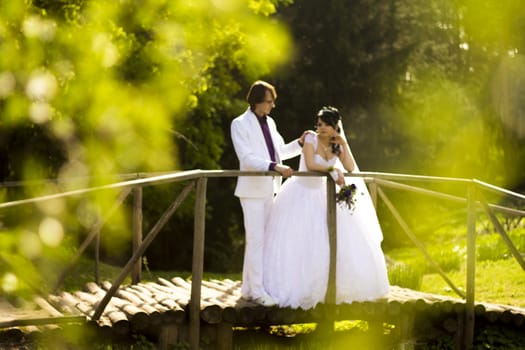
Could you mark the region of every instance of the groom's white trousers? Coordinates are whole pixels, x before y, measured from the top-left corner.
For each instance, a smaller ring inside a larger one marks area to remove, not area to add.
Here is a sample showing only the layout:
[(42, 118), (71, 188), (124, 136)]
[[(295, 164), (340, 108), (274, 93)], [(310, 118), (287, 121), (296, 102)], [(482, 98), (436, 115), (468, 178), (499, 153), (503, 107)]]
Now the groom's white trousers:
[(256, 299), (266, 294), (263, 284), (263, 272), (264, 268), (263, 263), (265, 225), (267, 224), (273, 202), (273, 196), (262, 198), (240, 198), (240, 202), (243, 210), (244, 224), (246, 233), (245, 240), (245, 249), (241, 293), (243, 297)]

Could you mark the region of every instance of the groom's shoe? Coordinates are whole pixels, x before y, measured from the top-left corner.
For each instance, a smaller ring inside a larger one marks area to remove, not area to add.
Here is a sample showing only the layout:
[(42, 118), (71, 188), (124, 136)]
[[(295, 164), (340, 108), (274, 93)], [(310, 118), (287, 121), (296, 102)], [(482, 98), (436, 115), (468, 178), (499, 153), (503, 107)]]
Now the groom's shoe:
[(255, 302), (263, 306), (268, 307), (275, 306), (276, 304), (276, 303), (272, 297), (267, 294), (265, 294), (253, 300)]

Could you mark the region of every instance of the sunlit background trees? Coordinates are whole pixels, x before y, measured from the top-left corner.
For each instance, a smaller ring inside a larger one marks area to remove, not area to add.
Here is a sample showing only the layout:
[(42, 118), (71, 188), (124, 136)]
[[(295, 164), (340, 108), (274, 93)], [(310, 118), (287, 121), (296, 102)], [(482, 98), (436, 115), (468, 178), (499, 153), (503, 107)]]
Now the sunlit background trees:
[[(4, 2), (0, 4), (0, 53), (1, 177), (3, 181), (15, 180), (58, 179), (58, 181), (15, 189), (1, 189), (3, 201), (107, 183), (117, 174), (158, 171), (170, 171), (194, 167), (217, 168), (225, 137), (216, 120), (218, 111), (225, 110), (232, 114), (237, 108), (234, 97), (244, 87), (246, 79), (254, 79), (285, 60), (291, 42), (283, 26), (269, 18), (279, 1), (119, 1), (78, 1), (38, 1)], [(115, 193), (95, 192), (90, 198), (74, 201), (55, 200), (23, 211), (3, 211), (1, 240), (2, 272), (11, 271), (30, 280), (33, 267), (44, 254), (62, 249), (75, 240), (71, 236), (88, 227), (102, 217), (113, 204)], [(115, 256), (130, 240), (125, 212), (112, 216), (112, 228), (104, 240)], [(266, 56), (258, 55), (260, 45), (265, 47)], [(43, 238), (47, 235), (53, 236), (53, 245)], [(42, 225), (52, 219), (53, 226)], [(186, 150), (187, 144), (197, 151)], [(16, 260), (22, 255), (24, 262)]]
[[(277, 85), (279, 97), (273, 114), (283, 135), (288, 140), (313, 127), (315, 112), (323, 105), (334, 105), (342, 111), (347, 134), (361, 170), (475, 178), (522, 192), (525, 185), (525, 63), (522, 53), (525, 42), (524, 12), (519, 1), (400, 0), (318, 1), (268, 0), (128, 1), (77, 0), (67, 1), (1, 1), (0, 6), (0, 179), (4, 181), (30, 181), (31, 186), (1, 188), (2, 202), (115, 181), (114, 175), (194, 169), (237, 169), (229, 134), (229, 122), (246, 108), (244, 97), (250, 82), (261, 77)], [(69, 257), (83, 232), (112, 207), (116, 193), (95, 193), (88, 198), (54, 201), (22, 210), (0, 211), (0, 274), (4, 291), (17, 288), (17, 275), (42, 280), (36, 268), (47, 255), (58, 261)], [(234, 179), (210, 181), (207, 226), (206, 265), (220, 271), (240, 271), (243, 246), (242, 220), (239, 205), (233, 194)], [(190, 264), (192, 213), (190, 204), (176, 220), (146, 253), (152, 268), (186, 269)], [(130, 239), (128, 213), (124, 210), (116, 214), (103, 236), (105, 249), (115, 256), (127, 254)], [(145, 225), (152, 225), (173, 197), (176, 187), (152, 189), (145, 193)], [(171, 249), (175, 245), (182, 253), (174, 257)], [(51, 182), (36, 182), (40, 179), (57, 179)]]

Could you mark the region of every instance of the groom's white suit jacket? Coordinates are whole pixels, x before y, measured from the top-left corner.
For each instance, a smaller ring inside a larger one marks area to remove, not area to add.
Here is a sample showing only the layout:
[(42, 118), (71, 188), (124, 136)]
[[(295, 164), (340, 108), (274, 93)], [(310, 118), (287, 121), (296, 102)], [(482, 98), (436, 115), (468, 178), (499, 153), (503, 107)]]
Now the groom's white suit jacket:
[[(231, 136), (234, 148), (240, 163), (240, 170), (251, 171), (268, 171), (271, 160), (261, 127), (256, 115), (248, 108), (246, 112), (234, 119), (231, 124)], [(242, 197), (260, 198), (270, 196), (278, 191), (280, 187), (282, 178), (279, 176), (272, 177), (268, 176), (239, 176), (235, 191), (235, 196)], [(296, 140), (286, 144), (277, 130), (275, 122), (271, 117), (267, 117), (267, 122), (276, 154), (276, 162), (279, 163), (283, 160), (298, 156), (301, 152), (301, 147)]]

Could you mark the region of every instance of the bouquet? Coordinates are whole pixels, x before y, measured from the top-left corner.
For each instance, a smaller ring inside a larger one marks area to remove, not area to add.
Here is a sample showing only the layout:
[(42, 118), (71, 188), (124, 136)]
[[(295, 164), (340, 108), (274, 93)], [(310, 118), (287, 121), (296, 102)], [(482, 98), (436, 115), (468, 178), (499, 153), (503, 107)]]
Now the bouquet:
[(339, 205), (343, 206), (347, 206), (348, 209), (353, 211), (355, 206), (356, 200), (356, 196), (355, 198), (357, 188), (355, 184), (348, 184), (350, 185), (345, 185), (340, 188), (336, 195), (336, 201)]

